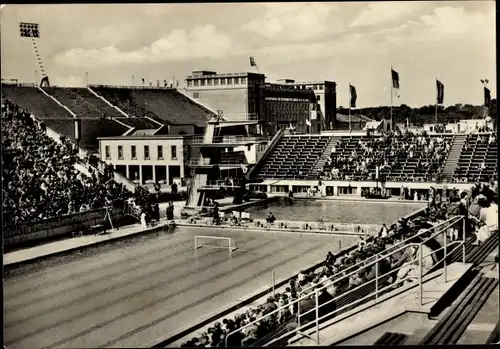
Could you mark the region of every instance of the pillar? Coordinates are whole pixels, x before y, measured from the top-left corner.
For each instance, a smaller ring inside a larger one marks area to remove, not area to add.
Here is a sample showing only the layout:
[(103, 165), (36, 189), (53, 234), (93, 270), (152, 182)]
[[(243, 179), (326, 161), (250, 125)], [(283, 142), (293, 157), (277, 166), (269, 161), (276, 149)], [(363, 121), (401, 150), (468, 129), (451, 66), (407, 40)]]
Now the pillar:
[(129, 165), (126, 165), (126, 178), (129, 179), (131, 178), (130, 175)]
[(143, 172), (142, 165), (139, 165), (139, 184), (142, 185), (143, 185)]
[(170, 180), (169, 167), (168, 165), (165, 166), (166, 170), (166, 183), (167, 185), (170, 184)]
[(156, 183), (156, 165), (153, 165), (152, 168), (152, 174), (153, 182)]

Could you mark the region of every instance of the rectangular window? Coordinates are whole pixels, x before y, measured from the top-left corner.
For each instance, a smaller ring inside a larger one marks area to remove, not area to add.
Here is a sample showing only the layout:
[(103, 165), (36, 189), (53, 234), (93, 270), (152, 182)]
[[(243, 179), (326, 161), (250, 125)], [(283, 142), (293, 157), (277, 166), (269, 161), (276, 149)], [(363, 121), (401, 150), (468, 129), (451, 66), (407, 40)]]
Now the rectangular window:
[(205, 86), (205, 80), (203, 79), (201, 80), (200, 81), (200, 86)]
[(240, 79), (241, 78), (237, 77), (235, 78), (234, 79), (234, 83), (235, 85), (240, 84)]
[(221, 85), (225, 85), (226, 83), (226, 78), (221, 78), (221, 82), (220, 80), (221, 84)]
[(173, 145), (171, 147), (171, 158), (172, 160), (176, 160), (177, 158), (177, 146)]
[(198, 97), (199, 99), (199, 94), (200, 93), (197, 92), (193, 93), (193, 98), (197, 99)]
[(118, 148), (118, 159), (122, 160), (123, 158), (123, 146), (119, 145)]
[(159, 145), (158, 144), (157, 149), (158, 160), (163, 160), (163, 146)]
[(192, 86), (192, 80), (187, 80), (187, 86), (190, 87)]
[(317, 102), (318, 101), (320, 101), (321, 100), (320, 95), (316, 95)]
[(219, 79), (217, 78), (215, 79), (214, 80), (214, 85), (219, 85)]
[(131, 147), (131, 158), (133, 159), (137, 159), (136, 148), (135, 144), (134, 146), (133, 144)]
[(105, 147), (105, 157), (106, 159), (110, 159), (111, 158), (110, 151), (110, 147), (111, 146), (107, 145)]
[(316, 90), (318, 89), (318, 85), (313, 85), (313, 89)]
[(228, 78), (228, 85), (232, 85), (233, 83), (233, 78)]
[(150, 159), (149, 146), (145, 145), (147, 146), (144, 146), (144, 158), (145, 160), (149, 160)]
[(241, 84), (246, 84), (247, 82), (247, 78), (246, 77), (242, 77), (241, 80)]
[(319, 85), (319, 90), (323, 90), (324, 88), (324, 86), (323, 85)]
[(194, 86), (199, 86), (199, 81), (198, 80), (194, 80), (193, 84), (194, 82)]
[(207, 85), (210, 86), (212, 85), (212, 79), (207, 79)]

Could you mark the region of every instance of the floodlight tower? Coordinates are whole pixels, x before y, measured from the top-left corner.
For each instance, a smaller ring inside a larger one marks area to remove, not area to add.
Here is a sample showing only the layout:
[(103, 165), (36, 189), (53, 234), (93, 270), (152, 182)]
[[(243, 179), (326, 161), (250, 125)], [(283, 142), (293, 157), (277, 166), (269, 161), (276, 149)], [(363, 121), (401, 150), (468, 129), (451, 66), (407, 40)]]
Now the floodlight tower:
[(36, 57), (39, 67), (40, 75), (41, 73), (40, 87), (46, 86), (50, 88), (50, 84), (48, 76), (45, 71), (44, 65), (38, 48), (35, 39), (40, 38), (39, 24), (36, 23), (20, 22), (19, 26), (20, 30), (20, 36), (22, 37), (31, 38), (31, 40)]

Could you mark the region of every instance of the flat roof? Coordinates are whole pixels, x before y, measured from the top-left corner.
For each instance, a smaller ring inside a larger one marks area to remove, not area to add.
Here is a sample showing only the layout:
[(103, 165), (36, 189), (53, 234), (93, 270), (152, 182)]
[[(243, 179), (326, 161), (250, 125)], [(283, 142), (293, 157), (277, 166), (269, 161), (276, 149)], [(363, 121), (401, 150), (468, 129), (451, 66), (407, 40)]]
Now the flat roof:
[(172, 140), (177, 139), (181, 139), (190, 138), (195, 136), (197, 135), (145, 135), (139, 136), (135, 135), (131, 135), (129, 136), (125, 136), (103, 137), (98, 137), (97, 140), (145, 140), (168, 139)]

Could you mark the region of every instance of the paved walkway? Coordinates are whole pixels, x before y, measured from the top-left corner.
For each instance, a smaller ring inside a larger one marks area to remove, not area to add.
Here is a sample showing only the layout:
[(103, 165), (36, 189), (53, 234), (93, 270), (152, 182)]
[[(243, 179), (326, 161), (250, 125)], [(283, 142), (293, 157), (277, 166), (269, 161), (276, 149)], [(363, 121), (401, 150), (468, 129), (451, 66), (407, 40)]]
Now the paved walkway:
[[(24, 262), (34, 261), (46, 257), (102, 243), (111, 240), (116, 240), (142, 233), (146, 233), (149, 231), (154, 231), (158, 229), (158, 226), (143, 230), (139, 223), (121, 227), (118, 230), (108, 230), (106, 235), (90, 235), (60, 240), (28, 248), (10, 252), (3, 255), (3, 265), (6, 266)], [(174, 202), (174, 217), (180, 217), (181, 210), (184, 205), (184, 201)], [(167, 203), (160, 204), (160, 211), (162, 218), (160, 221), (160, 225), (166, 224), (165, 211)]]

